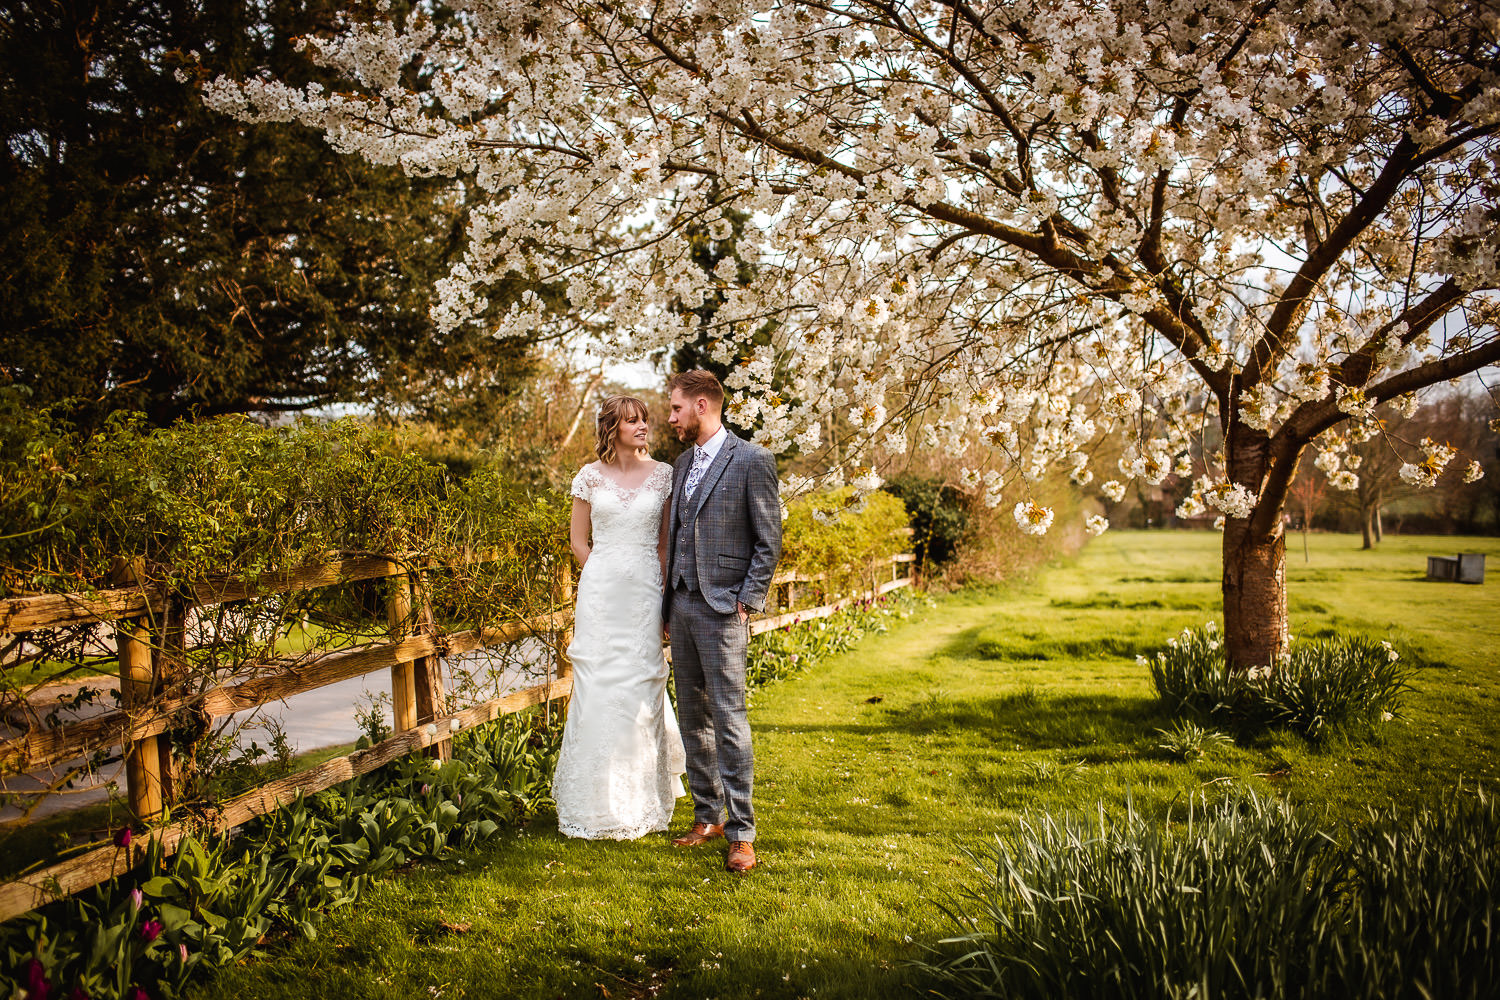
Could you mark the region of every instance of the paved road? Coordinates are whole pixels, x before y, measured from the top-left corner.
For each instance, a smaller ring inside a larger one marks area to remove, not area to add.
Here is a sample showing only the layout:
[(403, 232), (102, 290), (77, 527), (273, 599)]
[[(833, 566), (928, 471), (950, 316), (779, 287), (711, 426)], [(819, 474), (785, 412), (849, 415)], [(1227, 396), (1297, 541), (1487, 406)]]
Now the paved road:
[[(384, 669), (295, 695), (281, 702), (242, 712), (225, 721), (228, 727), (238, 728), (240, 746), (248, 747), (252, 741), (265, 748), (271, 740), (267, 722), (278, 722), (298, 753), (354, 742), (362, 733), (355, 717), (356, 709), (368, 705), (372, 696), (390, 692), (390, 672)], [(108, 800), (111, 782), (124, 794), (123, 764), (117, 762), (74, 780), (74, 789), (50, 796), (31, 814), (35, 819)], [(493, 697), (539, 683), (541, 677), (522, 666), (503, 669), (501, 664), (482, 649), (444, 663), (449, 690), (454, 688), (454, 668), (483, 677), (488, 670), (495, 670), (482, 697)], [(82, 764), (81, 758), (51, 771), (6, 778), (2, 784), (5, 792), (28, 792), (47, 787), (69, 770)], [(116, 685), (101, 678), (85, 684), (105, 690), (93, 705), (64, 716), (65, 720), (76, 721), (112, 710), (116, 702), (109, 693)], [(545, 645), (535, 641), (518, 646), (516, 659), (524, 663), (547, 665), (550, 652)], [(68, 684), (46, 689), (47, 696), (71, 696), (83, 684)], [(23, 810), (14, 803), (0, 808), (0, 823), (18, 818)], [(0, 738), (14, 737), (20, 730), (0, 721)], [(382, 708), (388, 726), (391, 720), (388, 700)]]

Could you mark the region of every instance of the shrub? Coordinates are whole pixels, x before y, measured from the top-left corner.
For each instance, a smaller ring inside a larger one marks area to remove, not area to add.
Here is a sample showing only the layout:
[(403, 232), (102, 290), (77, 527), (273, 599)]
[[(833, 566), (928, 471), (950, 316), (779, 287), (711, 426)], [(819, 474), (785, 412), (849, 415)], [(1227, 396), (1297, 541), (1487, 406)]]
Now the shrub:
[(1024, 826), (1013, 845), (999, 841), (980, 856), (980, 881), (946, 911), (959, 933), (940, 942), (923, 967), (946, 997), (1237, 998), (1474, 998), (1492, 996), (1500, 974), (1500, 813), (1492, 796), (1453, 794), (1434, 807), (1404, 817), (1390, 810), (1351, 830), (1342, 846), (1291, 806), (1250, 795), (1192, 809), (1184, 822), (1154, 825), (1131, 811), (1118, 821), (1101, 813), (1092, 825), (1071, 819)]
[(783, 554), (778, 571), (794, 571), (809, 577), (824, 577), (823, 588), (828, 594), (867, 588), (874, 582), (890, 579), (890, 558), (910, 547), (909, 522), (903, 503), (885, 492), (869, 494), (862, 509), (856, 510), (849, 505), (854, 490), (846, 488), (799, 498), (790, 504), (783, 526)]
[(931, 568), (948, 563), (956, 556), (959, 545), (970, 530), (971, 518), (965, 507), (963, 496), (957, 489), (939, 479), (903, 474), (887, 482), (883, 489), (902, 501), (911, 523), (913, 551), (925, 573)]
[(1186, 629), (1152, 658), (1138, 657), (1139, 664), (1148, 666), (1158, 695), (1170, 711), (1184, 711), (1221, 723), (1247, 729), (1286, 727), (1313, 739), (1330, 730), (1372, 725), (1396, 716), (1411, 671), (1399, 664), (1399, 656), (1391, 645), (1361, 636), (1344, 636), (1294, 643), (1286, 656), (1274, 666), (1241, 670), (1231, 668), (1212, 621), (1201, 630)]

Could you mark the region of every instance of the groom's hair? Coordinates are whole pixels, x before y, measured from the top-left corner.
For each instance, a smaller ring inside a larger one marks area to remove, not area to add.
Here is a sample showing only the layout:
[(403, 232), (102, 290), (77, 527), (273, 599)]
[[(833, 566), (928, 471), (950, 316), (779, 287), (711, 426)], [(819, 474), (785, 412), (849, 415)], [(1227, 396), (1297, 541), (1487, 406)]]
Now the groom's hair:
[(721, 410), (725, 397), (723, 388), (717, 377), (712, 372), (701, 369), (692, 369), (677, 373), (667, 382), (667, 390), (669, 394), (674, 391), (679, 391), (688, 398), (702, 397)]

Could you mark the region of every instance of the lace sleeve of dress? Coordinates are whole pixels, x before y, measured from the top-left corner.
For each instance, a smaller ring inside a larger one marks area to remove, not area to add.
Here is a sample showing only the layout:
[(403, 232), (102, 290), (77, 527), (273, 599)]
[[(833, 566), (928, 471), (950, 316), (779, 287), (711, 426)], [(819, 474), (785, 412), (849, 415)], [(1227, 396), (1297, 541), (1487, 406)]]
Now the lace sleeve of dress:
[(594, 488), (594, 482), (590, 467), (586, 466), (575, 475), (569, 494), (591, 504)]
[(664, 493), (670, 493), (673, 477), (673, 466), (669, 463), (659, 462), (653, 470), (651, 480), (657, 489)]

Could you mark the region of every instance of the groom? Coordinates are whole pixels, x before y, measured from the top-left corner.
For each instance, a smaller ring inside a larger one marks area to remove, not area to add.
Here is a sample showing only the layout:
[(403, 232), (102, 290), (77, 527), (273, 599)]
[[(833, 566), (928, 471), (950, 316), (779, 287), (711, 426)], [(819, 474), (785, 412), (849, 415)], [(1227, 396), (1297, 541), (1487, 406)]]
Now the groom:
[(755, 866), (755, 826), (752, 806), (753, 756), (746, 706), (746, 662), (750, 611), (763, 612), (781, 546), (781, 517), (775, 460), (767, 450), (729, 433), (722, 425), (723, 388), (712, 372), (692, 370), (677, 374), (669, 381), (670, 421), (680, 440), (694, 443), (675, 463), (663, 620), (669, 628), (680, 724), (687, 753), (688, 778), (694, 802), (695, 823), (689, 832), (671, 841), (676, 846), (697, 846), (724, 835), (731, 841), (725, 868), (741, 873)]

